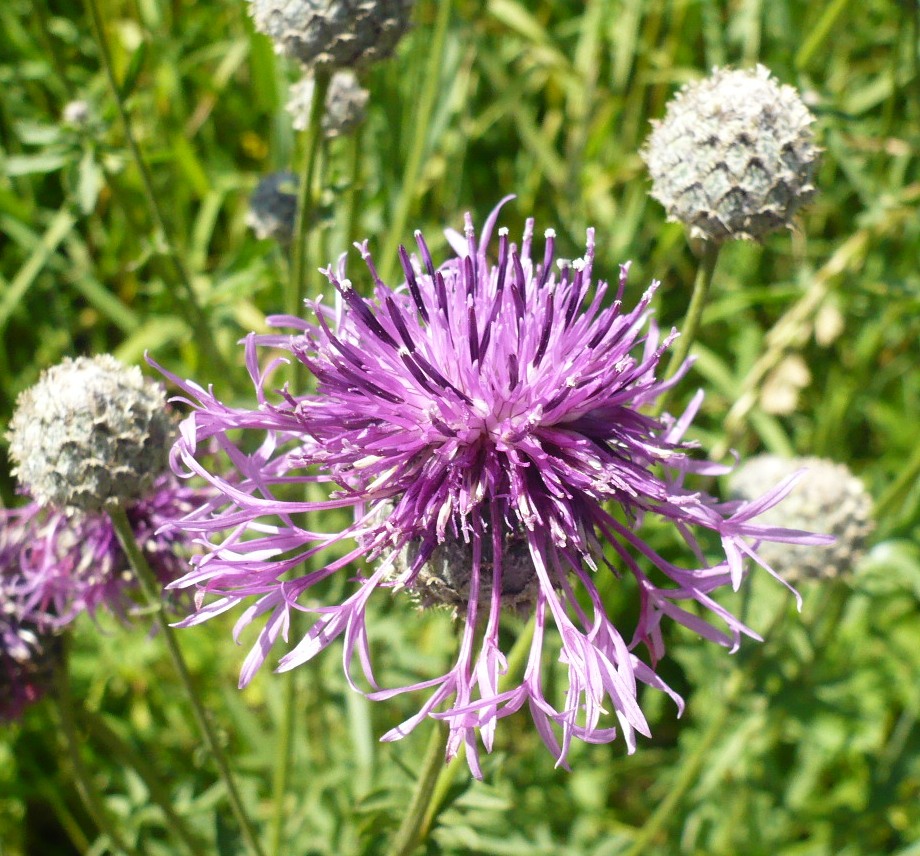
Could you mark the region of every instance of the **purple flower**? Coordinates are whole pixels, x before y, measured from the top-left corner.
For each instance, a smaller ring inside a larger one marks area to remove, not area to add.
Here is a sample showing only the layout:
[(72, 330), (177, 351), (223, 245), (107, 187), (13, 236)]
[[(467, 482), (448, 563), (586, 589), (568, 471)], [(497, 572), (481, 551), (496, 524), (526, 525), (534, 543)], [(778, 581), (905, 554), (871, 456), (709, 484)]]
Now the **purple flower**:
[[(92, 615), (102, 606), (125, 619), (134, 603), (131, 594), (136, 587), (136, 581), (106, 513), (65, 512), (33, 502), (21, 508), (0, 511), (0, 532), (20, 532), (14, 543), (15, 559), (8, 562), (15, 574), (17, 591), (34, 622), (44, 629), (62, 629), (84, 611)], [(186, 534), (171, 528), (171, 524), (202, 503), (208, 492), (182, 485), (168, 473), (157, 479), (149, 495), (126, 505), (126, 512), (136, 538), (159, 581), (165, 586), (187, 572), (191, 543)]]
[[(271, 323), (297, 329), (295, 336), (249, 336), (245, 355), (258, 403), (254, 409), (228, 407), (209, 390), (173, 377), (193, 409), (171, 454), (175, 472), (202, 476), (221, 493), (183, 521), (182, 528), (205, 539), (209, 550), (175, 586), (199, 586), (200, 609), (183, 623), (193, 625), (250, 600), (235, 632), (259, 619), (265, 622), (242, 670), (241, 685), (249, 681), (279, 636), (287, 638), (292, 608), (315, 615), (310, 631), (280, 661), (281, 671), (301, 665), (343, 635), (346, 661), (358, 658), (375, 700), (419, 689), (431, 692), (417, 714), (382, 737), (401, 738), (428, 715), (449, 722), (448, 758), (465, 743), (472, 772), (480, 777), (476, 733), (491, 751), (497, 720), (527, 705), (540, 734), (561, 765), (573, 738), (603, 743), (615, 738), (617, 722), (630, 753), (649, 727), (637, 701), (639, 684), (655, 687), (683, 704), (653, 669), (665, 652), (660, 623), (665, 616), (720, 644), (736, 648), (742, 634), (758, 637), (712, 598), (719, 587), (740, 585), (758, 542), (824, 543), (822, 536), (757, 525), (756, 517), (787, 495), (794, 476), (755, 501), (724, 503), (683, 483), (689, 477), (725, 473), (725, 468), (691, 457), (695, 445), (682, 439), (702, 400), (699, 393), (680, 419), (644, 413), (677, 379), (657, 381), (655, 368), (675, 333), (660, 342), (649, 311), (655, 283), (629, 312), (622, 306), (628, 266), (623, 266), (612, 301), (605, 281), (593, 283), (594, 235), (589, 229), (585, 257), (554, 266), (554, 232), (547, 230), (542, 253), (532, 258), (533, 221), (528, 221), (520, 247), (499, 229), (495, 264), (486, 255), (499, 209), (488, 218), (479, 244), (468, 214), (464, 235), (447, 232), (456, 256), (437, 269), (419, 232), (417, 258), (399, 250), (406, 283), (394, 289), (380, 281), (366, 244), (358, 245), (374, 283), (373, 299), (363, 299), (345, 276), (344, 260), (324, 272), (337, 293), (335, 308), (309, 301), (313, 322), (278, 316)], [(380, 587), (415, 590), (428, 603), (440, 594), (464, 616), (459, 655), (449, 673), (402, 688), (379, 690), (370, 665), (365, 612), (369, 597)], [(498, 638), (502, 607), (533, 610), (537, 625), (522, 683), (500, 691), (507, 664)], [(595, 579), (605, 573), (634, 576), (640, 597), (638, 624), (625, 636), (607, 616)], [(270, 377), (283, 359), (259, 366), (257, 347), (284, 348), (316, 377), (315, 394), (285, 388), (270, 396)], [(668, 521), (687, 545), (693, 568), (676, 567), (636, 534), (646, 514)], [(373, 563), (371, 575), (355, 580), (355, 591), (340, 604), (306, 605), (304, 593), (334, 574), (345, 573), (359, 557)], [(545, 695), (540, 676), (546, 656), (560, 659), (568, 669), (568, 690), (561, 704)], [(326, 533), (306, 528), (303, 514), (353, 508), (353, 523)], [(229, 480), (200, 463), (198, 450), (214, 442), (236, 472)], [(717, 560), (706, 558), (699, 534), (722, 543)], [(724, 626), (708, 623), (684, 605), (695, 601)], [(317, 486), (332, 487), (327, 499), (305, 499)], [(350, 541), (331, 558), (325, 550)]]
[(27, 526), (21, 525), (20, 516), (6, 512), (1, 512), (8, 517), (0, 528), (0, 721), (13, 721), (20, 717), (24, 709), (42, 697), (50, 684), (54, 662), (59, 653), (57, 645), (52, 637), (44, 613), (30, 608), (18, 559), (29, 534)]

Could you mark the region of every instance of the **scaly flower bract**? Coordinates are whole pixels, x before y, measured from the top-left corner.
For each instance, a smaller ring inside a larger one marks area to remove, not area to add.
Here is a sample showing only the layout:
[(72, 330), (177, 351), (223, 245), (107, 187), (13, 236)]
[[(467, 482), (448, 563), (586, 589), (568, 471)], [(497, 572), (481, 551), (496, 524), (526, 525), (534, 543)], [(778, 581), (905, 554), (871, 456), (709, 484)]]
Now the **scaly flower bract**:
[[(259, 404), (254, 409), (230, 407), (196, 383), (171, 376), (195, 411), (184, 421), (171, 457), (175, 472), (207, 478), (221, 495), (184, 520), (181, 527), (200, 536), (209, 550), (176, 586), (199, 586), (200, 610), (183, 623), (190, 626), (251, 600), (235, 630), (266, 619), (242, 670), (241, 685), (249, 681), (279, 636), (287, 638), (292, 608), (316, 616), (307, 634), (279, 661), (282, 671), (304, 663), (343, 635), (346, 664), (357, 655), (375, 700), (418, 689), (432, 692), (417, 714), (382, 738), (396, 740), (429, 715), (449, 722), (448, 758), (464, 744), (473, 773), (480, 777), (475, 731), (491, 751), (497, 720), (527, 705), (541, 736), (562, 765), (572, 739), (607, 743), (618, 733), (606, 715), (612, 710), (630, 752), (649, 727), (637, 701), (639, 684), (654, 687), (681, 701), (653, 670), (665, 650), (660, 624), (665, 616), (720, 644), (736, 648), (742, 634), (758, 637), (712, 597), (723, 586), (739, 587), (758, 541), (821, 543), (822, 537), (758, 525), (755, 518), (789, 492), (793, 477), (754, 501), (725, 503), (683, 484), (687, 476), (722, 473), (725, 469), (690, 456), (694, 446), (682, 439), (702, 400), (699, 393), (679, 420), (644, 413), (687, 369), (668, 381), (656, 380), (655, 369), (673, 334), (660, 343), (649, 314), (655, 283), (630, 311), (623, 306), (628, 266), (623, 266), (612, 302), (605, 281), (593, 283), (594, 233), (589, 229), (585, 257), (554, 267), (554, 232), (547, 231), (542, 256), (533, 259), (533, 222), (529, 220), (519, 248), (499, 229), (496, 264), (486, 254), (499, 213), (494, 210), (478, 243), (468, 214), (464, 234), (447, 233), (457, 256), (437, 269), (419, 232), (417, 258), (399, 250), (406, 283), (394, 289), (380, 281), (365, 241), (359, 248), (374, 282), (373, 300), (363, 299), (345, 276), (344, 259), (324, 273), (338, 294), (335, 308), (308, 301), (313, 323), (288, 316), (269, 320), (299, 331), (293, 336), (249, 336), (245, 356)], [(378, 689), (371, 667), (365, 618), (368, 599), (378, 587), (414, 588), (438, 552), (437, 562), (467, 555), (467, 567), (453, 568), (451, 588), (467, 592), (459, 656), (449, 673), (397, 689)], [(527, 545), (536, 628), (521, 684), (500, 691), (507, 665), (498, 634), (504, 597), (520, 610), (520, 598), (503, 587), (505, 558)], [(628, 639), (607, 616), (595, 578), (606, 571), (635, 577), (640, 598), (639, 621)], [(648, 545), (636, 531), (644, 515), (655, 515), (674, 525), (699, 567), (678, 568)], [(259, 365), (259, 346), (285, 349), (317, 378), (315, 394), (286, 388), (270, 395), (271, 375), (284, 359)], [(363, 557), (374, 569), (341, 604), (305, 605), (304, 594)], [(540, 677), (549, 647), (568, 669), (568, 690), (562, 704), (547, 697)], [(303, 513), (353, 508), (355, 520), (343, 529), (321, 533), (304, 527)], [(200, 462), (197, 449), (218, 444), (237, 473), (226, 479)], [(723, 549), (715, 563), (705, 558), (697, 533), (715, 533)], [(726, 626), (720, 630), (681, 604), (696, 602)], [(327, 499), (303, 499), (310, 484), (334, 487)], [(342, 541), (354, 544), (332, 560), (323, 551)], [(645, 645), (648, 663), (636, 654)]]

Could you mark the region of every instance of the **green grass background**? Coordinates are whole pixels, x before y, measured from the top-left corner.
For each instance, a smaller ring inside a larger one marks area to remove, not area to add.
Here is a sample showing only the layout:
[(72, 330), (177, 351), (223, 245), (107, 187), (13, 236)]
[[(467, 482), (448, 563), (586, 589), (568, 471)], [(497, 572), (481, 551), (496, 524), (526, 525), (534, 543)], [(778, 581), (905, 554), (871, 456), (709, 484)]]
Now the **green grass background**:
[[(364, 75), (372, 94), (368, 120), (358, 138), (328, 142), (319, 217), (310, 237), (310, 289), (321, 287), (315, 269), (344, 251), (350, 238), (369, 237), (381, 268), (393, 270), (395, 246), (421, 227), (439, 255), (444, 225), (460, 227), (465, 210), (479, 223), (503, 194), (518, 194), (503, 216), (514, 235), (528, 215), (557, 230), (561, 256), (578, 255), (587, 225), (598, 229), (598, 269), (613, 277), (617, 263), (632, 259), (631, 300), (654, 278), (664, 282), (655, 306), (663, 326), (681, 322), (696, 264), (683, 232), (652, 199), (638, 149), (675, 88), (719, 65), (767, 64), (781, 81), (797, 86), (813, 110), (823, 155), (816, 198), (789, 232), (724, 248), (696, 352), (700, 359), (676, 399), (705, 387), (706, 402), (693, 434), (710, 450), (730, 441), (742, 453), (815, 454), (846, 462), (879, 502), (878, 526), (870, 554), (839, 583), (803, 585), (803, 614), (779, 585), (755, 576), (741, 598), (728, 597), (768, 639), (733, 655), (674, 630), (662, 673), (689, 701), (683, 719), (654, 693), (642, 700), (655, 734), (628, 757), (621, 744), (572, 747), (570, 772), (555, 769), (526, 715), (501, 722), (483, 784), (457, 770), (423, 852), (434, 854), (793, 854), (797, 856), (920, 855), (920, 492), (916, 480), (920, 415), (920, 40), (917, 1), (611, 0), (536, 2), (453, 0), (443, 52), (431, 55), (439, 3), (419, 0), (412, 31), (393, 58)], [(251, 27), (244, 0), (101, 0), (116, 72), (167, 226), (232, 373), (215, 372), (180, 305), (181, 286), (133, 160), (82, 5), (65, 0), (8, 0), (0, 5), (0, 426), (4, 430), (18, 393), (63, 356), (110, 351), (129, 363), (145, 354), (237, 402), (252, 401), (236, 341), (282, 307), (289, 261), (276, 245), (255, 240), (243, 224), (248, 195), (264, 172), (298, 165), (300, 144), (282, 107), (294, 72)], [(141, 854), (182, 853), (140, 767), (150, 766), (209, 854), (245, 852), (163, 649), (142, 618), (128, 629), (104, 618), (79, 621), (70, 644), (72, 681), (89, 718), (81, 719), (82, 755), (130, 843)], [(372, 705), (347, 689), (337, 647), (296, 673), (296, 733), (282, 854), (383, 854), (404, 814), (427, 738), (425, 728), (398, 744), (379, 745), (375, 738), (413, 712), (417, 696)], [(54, 709), (43, 702), (0, 732), (0, 855), (105, 852), (74, 790)], [(235, 684), (245, 650), (230, 641), (231, 620), (217, 620), (180, 636), (257, 822), (265, 828), (273, 814), (272, 781), (286, 680), (266, 668), (244, 693)], [(453, 653), (454, 628), (445, 614), (417, 614), (405, 599), (381, 597), (369, 621), (382, 684), (439, 674)], [(777, 414), (761, 394), (803, 362), (809, 375), (791, 411)], [(61, 108), (74, 97), (89, 100), (96, 118), (83, 130), (61, 126)], [(611, 612), (630, 623), (630, 596), (610, 584)], [(5, 467), (0, 482), (6, 503), (17, 501)], [(414, 145), (422, 156), (415, 174), (406, 168)], [(435, 75), (430, 113), (420, 94)], [(548, 664), (551, 686), (564, 676)]]

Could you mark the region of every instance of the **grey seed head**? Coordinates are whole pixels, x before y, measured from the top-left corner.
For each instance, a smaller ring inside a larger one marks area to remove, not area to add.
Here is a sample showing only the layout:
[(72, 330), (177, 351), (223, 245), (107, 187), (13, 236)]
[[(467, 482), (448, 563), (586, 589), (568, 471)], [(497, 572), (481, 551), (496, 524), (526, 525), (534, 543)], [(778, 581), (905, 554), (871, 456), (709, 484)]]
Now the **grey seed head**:
[(736, 238), (759, 240), (769, 233), (789, 225), (797, 211), (815, 195), (813, 180), (819, 156), (811, 126), (815, 120), (793, 87), (779, 84), (763, 65), (751, 70), (715, 69), (710, 77), (684, 86), (668, 104), (664, 120), (652, 122), (653, 129), (641, 153), (652, 179), (651, 195), (665, 207), (669, 220), (685, 223), (693, 237), (719, 242)]
[(175, 423), (166, 410), (165, 390), (158, 384), (143, 377), (138, 367), (126, 367), (109, 354), (88, 358), (67, 359), (44, 372), (37, 383), (20, 394), (8, 434), (14, 475), (38, 503), (90, 511), (101, 510), (108, 501), (126, 502), (140, 498), (167, 467), (168, 449), (175, 436)]
[(266, 175), (257, 185), (250, 198), (246, 219), (246, 223), (259, 239), (272, 238), (285, 245), (291, 241), (294, 232), (297, 208), (298, 177), (287, 170)]
[(250, 0), (255, 27), (274, 41), (276, 51), (297, 60), (309, 68), (353, 68), (367, 65), (389, 56), (409, 26), (413, 0)]
[(786, 459), (778, 456), (765, 454), (749, 459), (732, 474), (729, 481), (730, 492), (735, 499), (751, 500), (763, 494), (783, 479), (800, 469), (807, 469), (786, 499), (757, 518), (760, 524), (807, 530), (835, 536), (836, 542), (826, 546), (802, 546), (765, 542), (758, 549), (759, 555), (789, 582), (836, 577), (850, 573), (865, 551), (866, 542), (874, 527), (871, 497), (861, 481), (844, 465), (829, 460), (811, 457)]
[[(325, 137), (333, 138), (347, 134), (359, 125), (365, 119), (369, 92), (360, 85), (354, 72), (346, 70), (337, 72), (331, 78), (325, 104), (325, 111), (321, 121), (321, 126)], [(287, 111), (293, 116), (292, 126), (297, 130), (305, 130), (308, 124), (315, 86), (314, 78), (309, 74), (290, 87), (290, 98), (286, 106)]]

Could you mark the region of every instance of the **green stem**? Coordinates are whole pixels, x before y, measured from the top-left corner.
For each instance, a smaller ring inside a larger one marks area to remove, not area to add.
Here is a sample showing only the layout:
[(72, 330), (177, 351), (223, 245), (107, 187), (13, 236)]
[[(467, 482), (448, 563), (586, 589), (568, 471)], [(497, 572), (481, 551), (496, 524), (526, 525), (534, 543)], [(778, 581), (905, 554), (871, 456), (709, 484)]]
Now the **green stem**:
[(62, 657), (55, 667), (55, 691), (53, 695), (62, 732), (73, 771), (76, 788), (87, 812), (99, 831), (107, 837), (115, 850), (127, 854), (131, 854), (137, 852), (128, 848), (117, 831), (80, 753), (82, 742), (77, 734), (74, 722), (73, 707), (74, 703), (65, 661)]
[(196, 337), (208, 356), (214, 363), (213, 368), (218, 371), (224, 368), (225, 364), (208, 325), (206, 315), (198, 300), (193, 286), (192, 275), (176, 246), (166, 225), (166, 219), (154, 188), (150, 170), (142, 154), (134, 132), (133, 124), (122, 93), (115, 76), (110, 47), (106, 34), (102, 15), (97, 0), (84, 0), (111, 93), (115, 102), (131, 154), (140, 175), (147, 204), (165, 250), (173, 265), (181, 288), (175, 295), (191, 324)]
[[(451, 787), (459, 771), (465, 762), (465, 746), (461, 745), (460, 752), (446, 765), (442, 766), (435, 784), (431, 792), (421, 825), (418, 830), (417, 843), (425, 841), (436, 820)], [(513, 683), (518, 680), (530, 651), (536, 624), (535, 617), (531, 616), (512, 647), (507, 659), (508, 670), (500, 682), (499, 693), (508, 690)]]
[[(680, 334), (675, 343), (664, 377), (666, 381), (674, 376), (688, 357), (700, 326), (702, 315), (705, 308), (714, 272), (722, 244), (706, 240), (703, 244), (703, 254), (696, 275), (691, 300), (680, 330)], [(667, 392), (659, 398), (655, 411), (660, 414), (664, 409)]]
[(159, 777), (147, 760), (115, 731), (97, 714), (84, 710), (79, 713), (82, 724), (89, 729), (95, 739), (105, 746), (112, 756), (118, 758), (133, 770), (144, 781), (151, 799), (161, 810), (167, 822), (169, 830), (181, 840), (188, 852), (195, 856), (205, 850), (203, 842), (196, 838), (184, 820), (173, 808), (171, 797), (164, 787)]
[(344, 217), (344, 230), (346, 241), (346, 247), (351, 247), (354, 242), (360, 239), (358, 232), (359, 225), (358, 218), (358, 208), (360, 197), (361, 178), (362, 174), (361, 145), (363, 134), (361, 125), (355, 131), (351, 140), (351, 172)]
[(389, 852), (391, 856), (410, 856), (422, 841), (422, 831), (427, 811), (434, 795), (438, 779), (445, 767), (444, 758), (447, 729), (446, 723), (434, 722), (428, 748), (420, 770), (413, 797)]
[(428, 59), (423, 87), (418, 100), (418, 108), (412, 123), (414, 131), (404, 173), (399, 199), (387, 235), (387, 240), (379, 261), (380, 276), (384, 283), (388, 281), (396, 269), (398, 247), (402, 239), (415, 197), (436, 98), (441, 86), (441, 68), (451, 7), (451, 0), (441, 0), (437, 5), (438, 11)]
[(226, 788), (231, 807), (246, 842), (253, 854), (264, 856), (253, 826), (245, 810), (225, 755), (196, 689), (173, 628), (166, 617), (164, 603), (156, 578), (145, 557), (136, 542), (130, 523), (123, 507), (113, 503), (107, 509), (119, 541), (138, 580), (143, 595), (155, 617), (168, 651), (191, 704), (197, 724), (218, 769), (220, 777)]
[(330, 78), (329, 71), (317, 71), (315, 75), (313, 95), (308, 123), (304, 136), (303, 162), (299, 178), (297, 208), (292, 245), (292, 256), (291, 273), (285, 303), (286, 312), (291, 315), (299, 316), (303, 309), (302, 303), (308, 292), (306, 286), (307, 238), (313, 216), (315, 202), (313, 187), (322, 136), (322, 121)]

